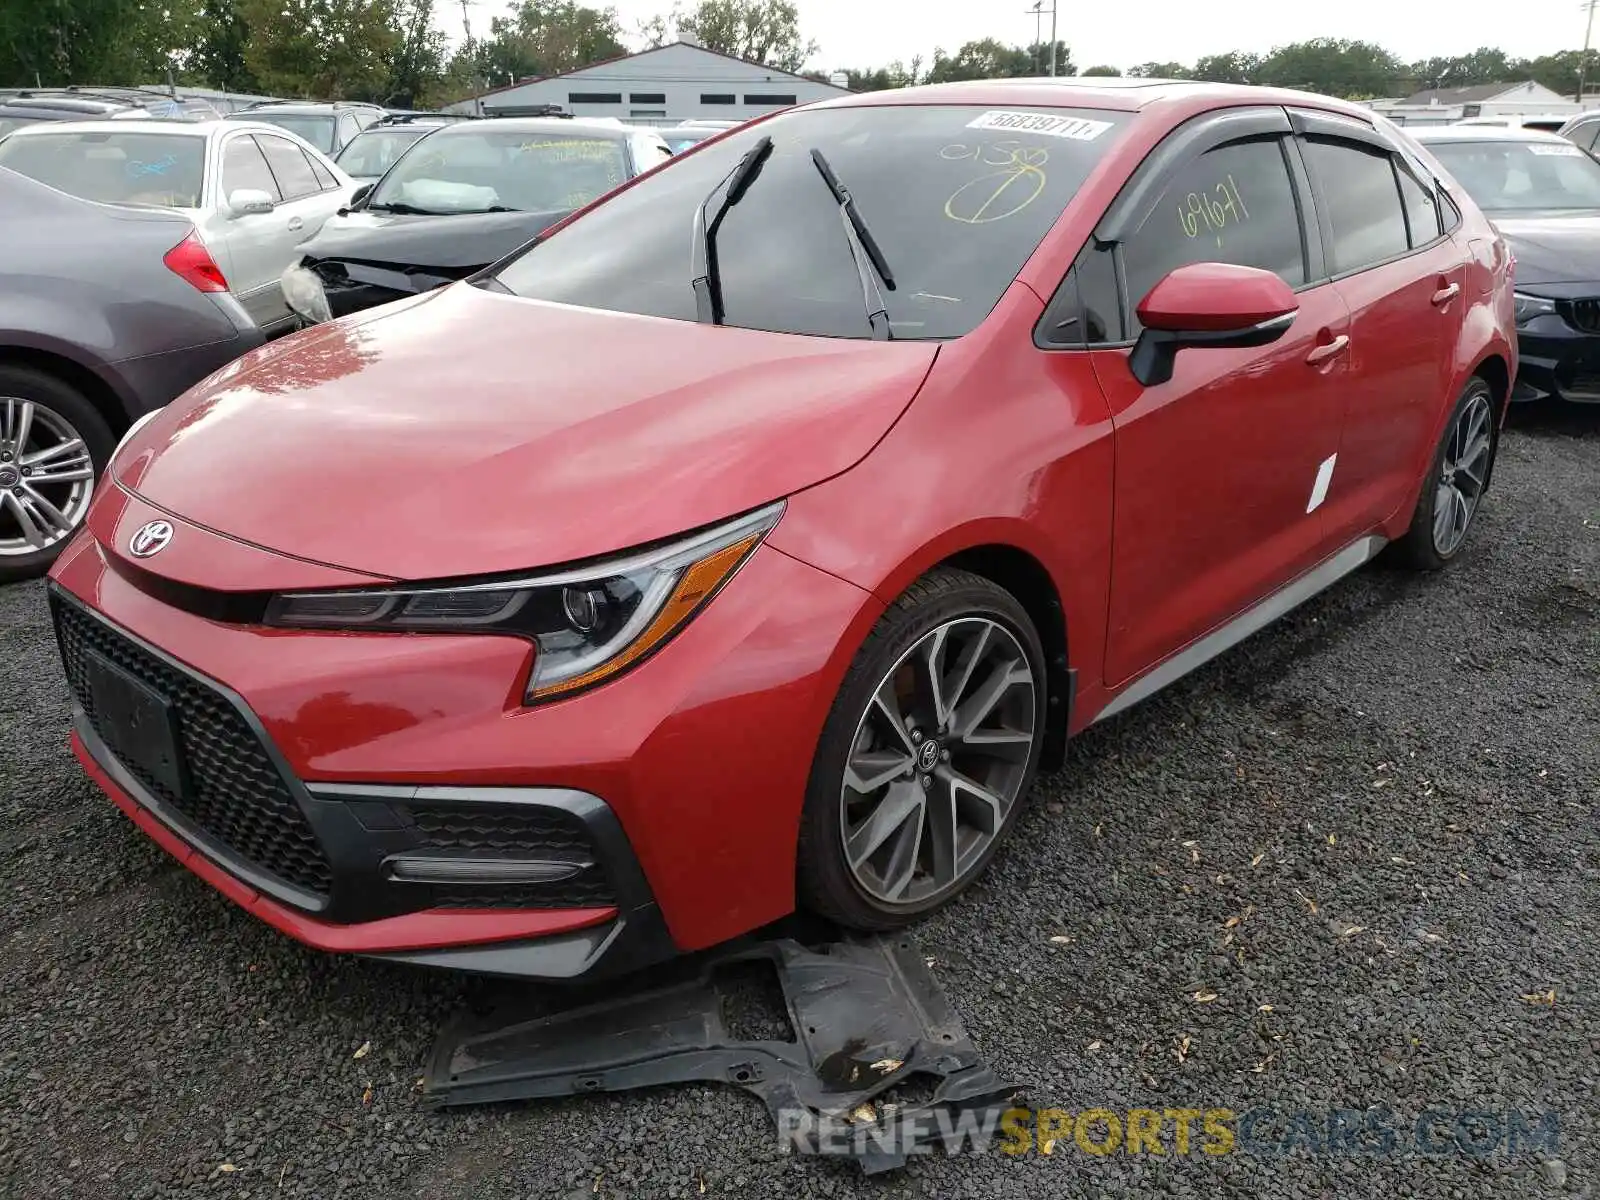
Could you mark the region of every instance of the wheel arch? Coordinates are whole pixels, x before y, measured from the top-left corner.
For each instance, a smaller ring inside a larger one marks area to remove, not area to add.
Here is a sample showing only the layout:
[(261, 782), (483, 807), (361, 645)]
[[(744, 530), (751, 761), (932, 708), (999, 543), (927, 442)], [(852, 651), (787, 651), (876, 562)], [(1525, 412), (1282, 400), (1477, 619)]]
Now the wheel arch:
[(124, 398), (95, 370), (70, 357), (47, 349), (9, 344), (0, 344), (0, 366), (14, 366), (34, 370), (52, 377), (80, 392), (105, 420), (113, 435), (122, 435), (131, 423)]
[(1067, 623), (1060, 594), (1048, 569), (1031, 552), (1006, 542), (990, 542), (958, 550), (934, 565), (964, 570), (988, 579), (1015, 597), (1032, 619), (1045, 653), (1047, 692), (1045, 736), (1041, 756), (1041, 768), (1048, 771), (1058, 769), (1064, 761), (1068, 727), (1076, 682), (1069, 664)]
[(1474, 366), (1471, 375), (1481, 378), (1493, 389), (1496, 402), (1503, 412), (1509, 401), (1512, 384), (1511, 369), (1509, 363), (1497, 350), (1486, 355)]

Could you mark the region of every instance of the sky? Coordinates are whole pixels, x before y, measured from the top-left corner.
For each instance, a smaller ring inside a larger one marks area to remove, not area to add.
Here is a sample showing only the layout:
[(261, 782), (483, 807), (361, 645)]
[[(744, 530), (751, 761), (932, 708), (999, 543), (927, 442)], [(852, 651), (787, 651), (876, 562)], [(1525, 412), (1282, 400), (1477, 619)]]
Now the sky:
[[(1123, 68), (1145, 61), (1192, 62), (1199, 57), (1236, 49), (1263, 53), (1278, 45), (1319, 36), (1378, 42), (1406, 61), (1464, 53), (1485, 45), (1500, 47), (1513, 57), (1533, 57), (1583, 45), (1586, 6), (1577, 0), (1292, 0), (1128, 0), (1122, 3), (1059, 1), (1058, 36), (1070, 46), (1074, 63), (1080, 68), (1103, 63)], [(803, 35), (820, 45), (807, 67), (826, 70), (878, 66), (920, 54), (929, 61), (936, 46), (953, 53), (963, 42), (989, 37), (1021, 45), (1034, 41), (1033, 0), (798, 0)], [(636, 45), (639, 22), (671, 7), (671, 0), (612, 0), (629, 42)], [(462, 38), (461, 0), (435, 0), (439, 26), (456, 42)], [(508, 0), (468, 0), (474, 33), (486, 33), (490, 18), (508, 10)], [(1042, 26), (1047, 40), (1050, 19), (1047, 6)], [(604, 0), (587, 0), (602, 8)]]

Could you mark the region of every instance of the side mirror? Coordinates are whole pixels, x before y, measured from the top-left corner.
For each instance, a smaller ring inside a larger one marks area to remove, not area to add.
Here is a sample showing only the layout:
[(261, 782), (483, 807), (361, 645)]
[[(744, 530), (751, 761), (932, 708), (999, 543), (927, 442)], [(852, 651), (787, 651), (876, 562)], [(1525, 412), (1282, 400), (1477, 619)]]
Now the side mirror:
[(231, 215), (236, 218), (273, 212), (276, 203), (267, 192), (258, 189), (240, 188), (230, 193), (228, 197), (228, 205)]
[(353, 193), (348, 203), (349, 209), (360, 209), (373, 191), (373, 184), (368, 183), (357, 188)]
[(1137, 306), (1136, 313), (1143, 328), (1128, 362), (1135, 379), (1148, 388), (1171, 380), (1177, 351), (1187, 348), (1241, 348), (1268, 345), (1282, 336), (1292, 325), (1299, 306), (1292, 291), (1277, 274), (1255, 268), (1223, 263), (1199, 263), (1176, 268), (1158, 282)]

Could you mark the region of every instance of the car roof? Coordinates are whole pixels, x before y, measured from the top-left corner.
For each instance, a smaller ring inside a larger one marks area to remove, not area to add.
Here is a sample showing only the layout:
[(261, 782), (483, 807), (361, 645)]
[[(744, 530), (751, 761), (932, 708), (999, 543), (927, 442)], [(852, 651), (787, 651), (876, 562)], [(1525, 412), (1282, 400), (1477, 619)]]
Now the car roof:
[(250, 113), (267, 111), (276, 112), (287, 112), (296, 111), (319, 115), (352, 109), (366, 109), (384, 112), (381, 106), (368, 102), (348, 101), (328, 102), (306, 101), (274, 101), (253, 104), (230, 115), (230, 118), (246, 118)]
[(12, 136), (36, 136), (40, 134), (52, 134), (90, 132), (148, 135), (154, 133), (169, 133), (190, 136), (209, 136), (219, 131), (223, 123), (217, 119), (200, 121), (157, 118), (134, 120), (122, 119), (76, 120), (23, 127), (13, 132)]
[(1184, 80), (1068, 76), (1064, 77), (1030, 77), (968, 81), (859, 93), (824, 101), (811, 107), (842, 107), (908, 104), (987, 104), (1011, 106), (1070, 107), (1135, 112), (1158, 105), (1208, 102), (1219, 107), (1228, 105), (1293, 103), (1350, 115), (1374, 124), (1374, 112), (1350, 102), (1298, 90)]
[(1527, 142), (1571, 144), (1558, 133), (1526, 127), (1485, 124), (1481, 125), (1450, 125), (1431, 127), (1407, 127), (1406, 133), (1418, 141), (1426, 143), (1455, 141), (1460, 142), (1488, 141)]
[(530, 117), (495, 117), (484, 121), (451, 122), (441, 125), (436, 131), (436, 136), (456, 136), (463, 133), (484, 130), (494, 131), (507, 130), (514, 132), (544, 132), (557, 133), (578, 130), (590, 135), (608, 135), (621, 141), (639, 130), (635, 128), (601, 120), (587, 120), (582, 118)]

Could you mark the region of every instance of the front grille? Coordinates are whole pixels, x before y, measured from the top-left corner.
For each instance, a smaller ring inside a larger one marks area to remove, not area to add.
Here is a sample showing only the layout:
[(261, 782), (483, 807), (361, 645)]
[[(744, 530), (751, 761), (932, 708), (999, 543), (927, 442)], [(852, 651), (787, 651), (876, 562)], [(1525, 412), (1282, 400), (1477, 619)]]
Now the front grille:
[(414, 804), (401, 809), (401, 818), (416, 838), (416, 849), (454, 852), (482, 860), (492, 858), (562, 860), (595, 864), (567, 879), (546, 884), (434, 886), (434, 904), (443, 907), (567, 908), (610, 906), (615, 903), (615, 893), (603, 869), (596, 848), (582, 820), (563, 809), (535, 805), (427, 806)]
[(1566, 322), (1573, 328), (1581, 332), (1592, 334), (1600, 334), (1600, 298), (1584, 298), (1561, 302), (1561, 309)]
[(192, 794), (178, 795), (131, 764), (123, 764), (160, 803), (184, 817), (241, 859), (301, 890), (325, 896), (331, 887), (331, 869), (306, 819), (255, 732), (235, 706), (211, 686), (163, 661), (124, 635), (70, 603), (51, 597), (59, 645), (69, 683), (92, 728), (104, 736), (83, 665), (83, 651), (90, 648), (164, 696), (177, 712), (177, 737), (188, 767)]

